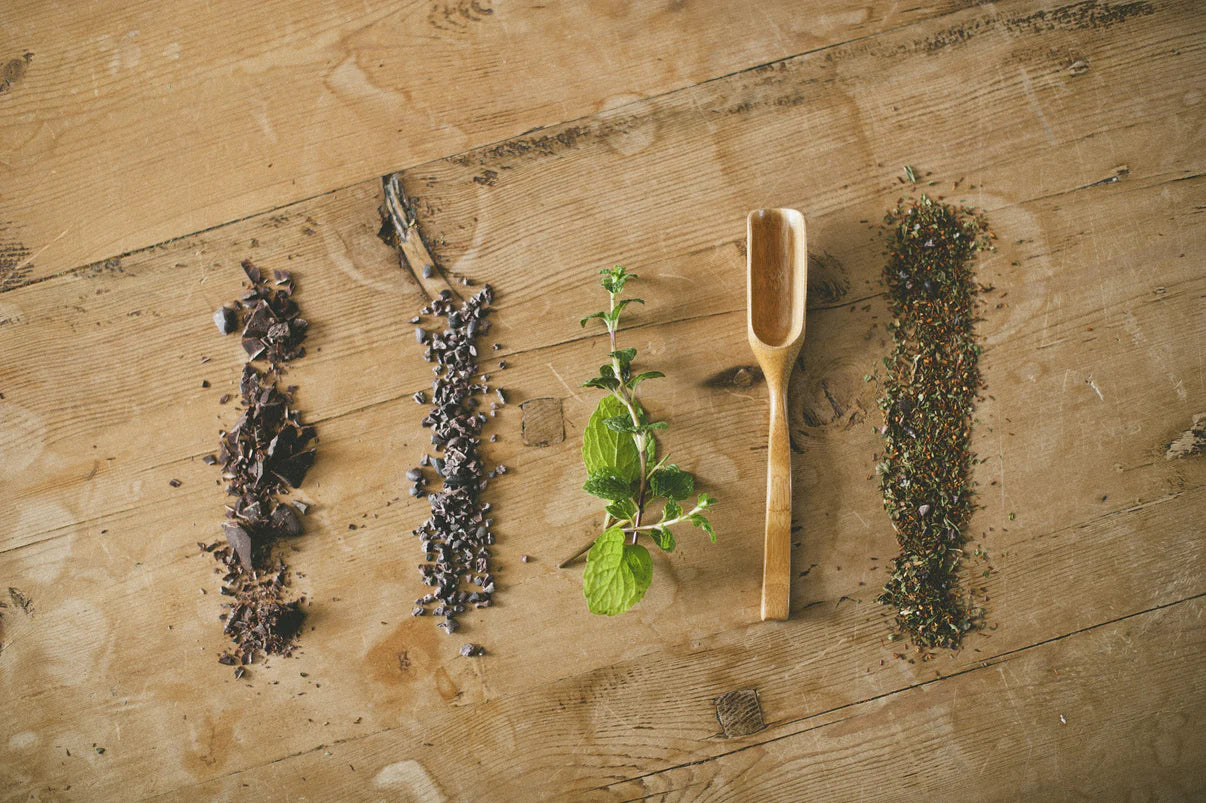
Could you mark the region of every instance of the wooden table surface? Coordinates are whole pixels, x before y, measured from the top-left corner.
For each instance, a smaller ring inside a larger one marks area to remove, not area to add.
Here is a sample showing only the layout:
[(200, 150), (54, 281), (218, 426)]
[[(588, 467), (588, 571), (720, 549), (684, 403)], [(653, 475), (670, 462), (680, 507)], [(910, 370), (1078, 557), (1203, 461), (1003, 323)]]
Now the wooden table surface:
[[(508, 0), (14, 3), (0, 8), (0, 588), (0, 798), (7, 800), (277, 799), (330, 800), (723, 799), (727, 800), (1189, 798), (1206, 796), (1206, 457), (1166, 451), (1206, 408), (1206, 84), (1206, 22), (1196, 2), (1016, 0), (972, 7), (947, 0), (906, 8), (887, 0), (517, 3)], [(974, 433), (978, 495), (968, 575), (988, 596), (988, 628), (928, 662), (899, 660), (878, 594), (896, 545), (874, 475), (880, 424), (875, 385), (862, 380), (886, 353), (880, 218), (903, 192), (904, 164), (926, 175), (920, 188), (985, 210), (999, 247), (981, 259), (985, 392)], [(238, 412), (217, 399), (235, 388), (244, 355), (209, 316), (241, 291), (241, 260), (295, 272), (310, 351), (290, 372), (305, 419), (319, 426), (319, 458), (300, 495), (315, 505), (292, 558), (297, 590), (313, 601), (298, 655), (255, 665), (242, 681), (215, 660), (224, 645), (214, 564), (195, 545), (219, 537), (225, 497), (215, 468), (201, 463)], [(431, 382), (407, 322), (430, 292), (379, 237), (382, 178), (395, 173), (417, 204), (418, 228), (443, 272), (497, 287), (495, 330), (511, 402), (488, 426), (487, 460), (513, 468), (487, 490), (499, 523), (497, 607), (468, 615), (454, 638), (409, 615), (421, 556), (409, 531), (426, 518), (426, 502), (405, 496), (405, 475), (428, 443), (411, 395)], [(588, 614), (580, 570), (555, 567), (597, 527), (596, 505), (581, 490), (580, 436), (596, 393), (578, 387), (608, 349), (576, 321), (601, 303), (595, 272), (616, 262), (642, 276), (626, 342), (671, 378), (646, 385), (648, 405), (671, 424), (662, 441), (716, 498), (717, 545), (685, 532), (676, 553), (656, 556), (653, 589), (634, 611), (611, 619)], [(766, 386), (745, 373), (744, 213), (761, 206), (792, 206), (806, 213), (811, 259), (807, 339), (791, 388), (796, 568), (790, 621), (759, 623)], [(566, 439), (540, 448), (523, 443), (525, 413), (557, 432), (556, 403), (519, 408), (533, 398), (560, 401)], [(717, 713), (735, 701), (749, 716), (725, 729)], [(457, 655), (466, 639), (486, 645), (481, 659)]]

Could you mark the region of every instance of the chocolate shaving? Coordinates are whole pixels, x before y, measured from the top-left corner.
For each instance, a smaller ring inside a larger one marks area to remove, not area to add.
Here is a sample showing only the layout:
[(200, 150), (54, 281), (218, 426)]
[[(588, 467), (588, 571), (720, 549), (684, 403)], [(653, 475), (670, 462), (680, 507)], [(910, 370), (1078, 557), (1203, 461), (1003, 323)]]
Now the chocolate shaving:
[[(238, 330), (242, 316), (242, 345), (248, 356), (238, 383), (243, 412), (231, 430), (222, 433), (218, 453), (201, 458), (208, 464), (220, 464), (232, 502), (226, 507), (225, 542), (205, 546), (223, 568), (221, 594), (231, 599), (220, 616), (233, 647), (218, 658), (221, 664), (238, 666), (235, 677), (242, 677), (243, 667), (265, 654), (291, 655), (304, 618), (301, 599), (287, 600), (288, 568), (274, 548), (278, 538), (299, 535), (303, 529), (298, 512), (307, 510), (304, 503), (286, 504), (276, 497), (300, 486), (315, 459), (315, 429), (302, 423), (299, 413), (292, 408), (294, 387), (279, 388), (276, 381), (285, 371), (287, 362), (304, 355), (303, 341), (309, 324), (299, 317), (291, 274), (273, 270), (271, 284), (265, 280), (264, 272), (247, 260), (241, 264), (251, 285), (234, 305), (221, 308), (230, 311), (230, 331)], [(252, 364), (259, 359), (268, 363), (266, 372)], [(218, 402), (225, 404), (231, 397), (225, 394)]]
[(228, 522), (223, 525), (227, 541), (235, 552), (244, 569), (253, 570), (252, 544), (251, 537), (247, 530), (240, 525), (232, 522)]

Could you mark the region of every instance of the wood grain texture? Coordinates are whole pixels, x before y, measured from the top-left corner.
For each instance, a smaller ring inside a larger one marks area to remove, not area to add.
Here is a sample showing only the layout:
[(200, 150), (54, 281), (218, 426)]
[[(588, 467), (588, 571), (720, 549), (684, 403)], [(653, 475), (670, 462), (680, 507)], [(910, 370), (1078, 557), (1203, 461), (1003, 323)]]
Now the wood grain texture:
[(415, 2), (215, 2), (192, 0), (164, 9), (160, 3), (61, 5), (10, 2), (0, 14), (0, 62), (20, 62), (19, 73), (0, 94), (0, 159), (4, 188), (0, 209), (6, 237), (28, 249), (25, 281), (100, 260), (413, 165), (755, 66), (925, 18), (958, 5), (948, 0), (903, 9), (883, 0), (853, 8), (832, 0), (815, 4), (805, 15), (792, 3), (763, 0), (739, 6), (717, 0), (687, 3), (577, 2), (549, 4), (480, 0), (419, 0)]
[[(1167, 798), (1201, 795), (1205, 686), (1201, 632), (1206, 461), (1163, 455), (1206, 404), (1202, 177), (1201, 22), (1192, 4), (1044, 5), (1025, 1), (960, 12), (626, 106), (403, 171), (427, 245), (445, 270), (497, 286), (498, 381), (512, 402), (489, 424), (486, 457), (513, 469), (489, 488), (499, 527), (499, 607), (465, 617), (463, 640), (406, 615), (419, 586), (412, 529), (427, 507), (402, 495), (403, 476), (428, 440), (410, 395), (431, 382), (405, 322), (425, 293), (378, 236), (382, 184), (376, 179), (115, 259), (72, 269), (0, 292), (0, 585), (8, 605), (0, 614), (0, 786), (3, 798), (447, 798), (752, 799), (944, 793), (957, 786), (968, 798), (1126, 793)], [(968, 564), (994, 629), (972, 637), (963, 651), (916, 665), (892, 658), (885, 610), (873, 604), (895, 545), (873, 476), (878, 439), (874, 382), (863, 382), (887, 349), (877, 220), (902, 190), (896, 179), (907, 162), (988, 211), (1000, 250), (982, 259), (986, 391), (974, 436), (981, 503), (971, 533), (988, 554)], [(224, 497), (214, 469), (199, 462), (238, 413), (216, 401), (236, 383), (242, 351), (212, 327), (212, 309), (238, 294), (241, 258), (294, 270), (313, 336), (291, 374), (305, 418), (320, 425), (319, 457), (304, 491), (315, 506), (292, 561), (312, 614), (300, 657), (257, 665), (242, 683), (218, 666), (217, 583), (193, 542), (217, 536)], [(650, 408), (672, 425), (663, 442), (715, 497), (718, 544), (683, 537), (675, 554), (658, 555), (653, 588), (632, 614), (607, 620), (585, 613), (578, 571), (553, 567), (597, 526), (596, 507), (579, 489), (578, 443), (594, 397), (577, 386), (607, 349), (576, 320), (599, 303), (593, 272), (615, 261), (639, 273), (644, 306), (621, 337), (672, 379), (643, 385)], [(795, 205), (809, 213), (809, 327), (789, 405), (797, 527), (791, 622), (753, 625), (758, 616), (764, 425), (765, 384), (745, 345), (743, 223), (748, 208)], [(725, 739), (716, 698), (753, 688), (765, 728)], [(522, 402), (558, 399), (565, 440), (524, 446)], [(480, 660), (456, 655), (464, 639), (487, 645)]]

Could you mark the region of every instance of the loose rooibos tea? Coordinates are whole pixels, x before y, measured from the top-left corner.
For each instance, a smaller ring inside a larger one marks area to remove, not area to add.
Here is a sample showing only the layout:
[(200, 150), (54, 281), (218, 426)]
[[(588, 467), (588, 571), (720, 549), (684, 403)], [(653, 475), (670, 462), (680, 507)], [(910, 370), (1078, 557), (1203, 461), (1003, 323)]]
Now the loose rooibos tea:
[(880, 405), (884, 415), (884, 455), (878, 467), (885, 506), (895, 527), (902, 553), (891, 564), (892, 574), (878, 601), (895, 609), (899, 631), (921, 650), (956, 647), (979, 616), (960, 587), (958, 573), (967, 524), (973, 508), (969, 450), (973, 406), (981, 383), (974, 329), (977, 290), (972, 271), (975, 252), (992, 247), (986, 221), (972, 209), (955, 207), (922, 195), (919, 200), (903, 200), (884, 218), (889, 239), (885, 277), (892, 314), (893, 353), (883, 361), (887, 369)]

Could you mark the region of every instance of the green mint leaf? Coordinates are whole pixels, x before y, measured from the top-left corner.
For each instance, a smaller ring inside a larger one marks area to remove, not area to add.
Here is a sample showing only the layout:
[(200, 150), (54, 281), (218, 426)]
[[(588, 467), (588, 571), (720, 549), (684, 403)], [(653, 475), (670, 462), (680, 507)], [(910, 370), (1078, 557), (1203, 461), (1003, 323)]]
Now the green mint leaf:
[(652, 422), (641, 425), (641, 431), (647, 431), (664, 430), (668, 428), (668, 424), (665, 422)]
[(641, 600), (649, 587), (652, 577), (652, 561), (648, 550), (639, 545), (628, 545), (622, 529), (612, 527), (598, 537), (588, 554), (583, 588), (589, 609), (592, 613), (611, 616), (625, 612)]
[(667, 552), (673, 552), (677, 542), (669, 529), (665, 527), (661, 527), (650, 532), (651, 539), (663, 550)]
[(596, 472), (592, 472), (583, 487), (589, 494), (611, 501), (615, 501), (631, 497), (632, 491), (632, 485), (631, 481), (623, 479), (610, 470), (604, 470)]
[(595, 387), (611, 391), (619, 387), (619, 380), (607, 377), (594, 377), (583, 383), (581, 387)]
[(639, 298), (630, 298), (616, 301), (613, 308), (605, 317), (611, 324), (614, 329), (625, 307), (632, 303), (636, 303), (645, 304), (644, 300)]
[(716, 500), (705, 493), (701, 492), (698, 496), (697, 501), (697, 507), (706, 508), (716, 503)]
[(615, 378), (613, 366), (609, 364), (605, 364), (600, 366), (599, 370), (600, 376), (607, 378)]
[(702, 529), (707, 532), (712, 542), (715, 543), (716, 537), (713, 527), (709, 520), (701, 513), (694, 513), (689, 517), (693, 525)]
[(617, 500), (606, 506), (606, 512), (618, 521), (631, 521), (636, 517), (637, 509), (635, 502), (630, 498), (625, 498)]
[(580, 325), (583, 329), (586, 326), (587, 322), (594, 318), (606, 319), (608, 313), (600, 311), (601, 312), (596, 312), (584, 317), (580, 321)]
[(635, 388), (638, 384), (646, 379), (661, 378), (665, 376), (665, 374), (659, 371), (647, 371), (636, 375), (629, 383), (629, 388)]
[(604, 420), (606, 426), (614, 431), (622, 433), (632, 433), (638, 430), (628, 415), (610, 417)]
[(616, 432), (605, 424), (605, 420), (627, 413), (624, 404), (613, 396), (609, 395), (601, 398), (584, 431), (582, 455), (588, 474), (609, 471), (629, 482), (637, 481), (640, 470), (640, 460), (632, 434)]
[(615, 358), (620, 364), (621, 368), (630, 364), (635, 357), (637, 352), (635, 348), (630, 347), (625, 349), (610, 352), (608, 356)]
[(672, 463), (650, 474), (649, 489), (654, 497), (664, 497), (678, 501), (686, 498), (694, 492), (694, 479), (692, 475)]
[(674, 499), (669, 499), (666, 504), (663, 511), (662, 518), (663, 521), (668, 521), (676, 518), (682, 515), (682, 508)]
[(602, 286), (612, 295), (619, 294), (623, 289), (624, 285), (628, 279), (633, 279), (637, 278), (636, 274), (629, 273), (621, 266), (617, 265), (610, 269), (603, 269), (599, 271), (603, 277), (601, 281)]

